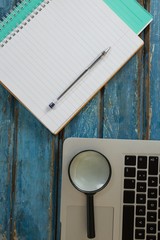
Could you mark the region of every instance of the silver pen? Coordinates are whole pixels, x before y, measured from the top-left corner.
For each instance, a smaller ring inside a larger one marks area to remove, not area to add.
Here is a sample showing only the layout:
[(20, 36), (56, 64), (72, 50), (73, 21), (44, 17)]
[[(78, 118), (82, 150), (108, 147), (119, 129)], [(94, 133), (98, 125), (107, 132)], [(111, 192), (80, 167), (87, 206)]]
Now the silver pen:
[(49, 106), (52, 109), (55, 105), (57, 101), (58, 103), (58, 99), (59, 101), (61, 97), (62, 99), (62, 97), (74, 84), (88, 72), (100, 59), (108, 53), (111, 48), (112, 47), (108, 47), (108, 48), (101, 52), (96, 58), (95, 60), (94, 58), (94, 61), (90, 63), (90, 65), (77, 77), (65, 90), (60, 94), (56, 100), (56, 101), (50, 103)]

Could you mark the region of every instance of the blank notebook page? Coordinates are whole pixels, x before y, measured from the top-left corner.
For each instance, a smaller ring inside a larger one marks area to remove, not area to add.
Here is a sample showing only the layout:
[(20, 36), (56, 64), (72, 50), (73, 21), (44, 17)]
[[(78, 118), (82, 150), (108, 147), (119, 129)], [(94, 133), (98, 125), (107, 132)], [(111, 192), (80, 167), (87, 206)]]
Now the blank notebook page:
[[(0, 79), (3, 85), (15, 96), (53, 133), (58, 133), (68, 122), (97, 92), (129, 59), (143, 44), (142, 40), (101, 0), (53, 0), (48, 3), (39, 13), (10, 40), (0, 50)], [(112, 47), (109, 53), (105, 56), (82, 78), (58, 101), (52, 110), (47, 106), (58, 97), (86, 68), (100, 53), (108, 47)]]

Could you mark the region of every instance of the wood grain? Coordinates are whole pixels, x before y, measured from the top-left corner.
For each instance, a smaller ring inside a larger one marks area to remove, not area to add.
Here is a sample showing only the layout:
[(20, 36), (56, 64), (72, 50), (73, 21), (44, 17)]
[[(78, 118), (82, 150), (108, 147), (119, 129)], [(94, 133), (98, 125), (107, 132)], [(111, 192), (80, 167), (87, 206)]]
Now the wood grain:
[(160, 1), (158, 0), (153, 0), (155, 1), (151, 1), (151, 12), (154, 17), (154, 21), (152, 23), (150, 27), (149, 45), (150, 49), (149, 64), (150, 86), (150, 102), (148, 112), (149, 110), (149, 126), (150, 124), (149, 131), (149, 137), (152, 139), (160, 139)]

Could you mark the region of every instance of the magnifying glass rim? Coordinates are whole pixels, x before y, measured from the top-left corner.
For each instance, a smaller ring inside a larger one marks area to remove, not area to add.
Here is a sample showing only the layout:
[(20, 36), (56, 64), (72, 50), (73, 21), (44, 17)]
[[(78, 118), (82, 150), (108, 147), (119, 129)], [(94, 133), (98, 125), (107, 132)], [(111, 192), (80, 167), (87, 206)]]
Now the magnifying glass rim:
[[(86, 194), (94, 194), (100, 191), (107, 186), (111, 178), (112, 172), (111, 166), (109, 161), (106, 156), (99, 152), (95, 150), (88, 150), (90, 149), (81, 151), (74, 156), (71, 160), (68, 167), (68, 174), (70, 181), (75, 188), (79, 191)], [(95, 152), (99, 154), (104, 157), (104, 158), (108, 164), (109, 168), (109, 175), (107, 180), (104, 185), (100, 188), (96, 190), (92, 191), (87, 191), (80, 189), (82, 188), (77, 187), (73, 181), (71, 177), (70, 172), (71, 165), (75, 158), (80, 154), (86, 152), (91, 152), (89, 151), (94, 152)]]

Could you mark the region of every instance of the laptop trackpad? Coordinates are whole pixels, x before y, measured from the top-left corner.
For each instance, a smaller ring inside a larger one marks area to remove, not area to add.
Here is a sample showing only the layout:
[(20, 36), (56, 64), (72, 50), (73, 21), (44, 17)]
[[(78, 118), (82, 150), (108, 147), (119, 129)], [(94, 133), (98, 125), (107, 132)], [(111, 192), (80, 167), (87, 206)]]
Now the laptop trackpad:
[[(66, 240), (88, 240), (87, 235), (86, 211), (86, 207), (80, 206), (69, 206), (67, 209), (67, 223)], [(111, 207), (95, 207), (95, 230), (96, 236), (93, 240), (113, 240), (113, 225), (114, 209)]]

